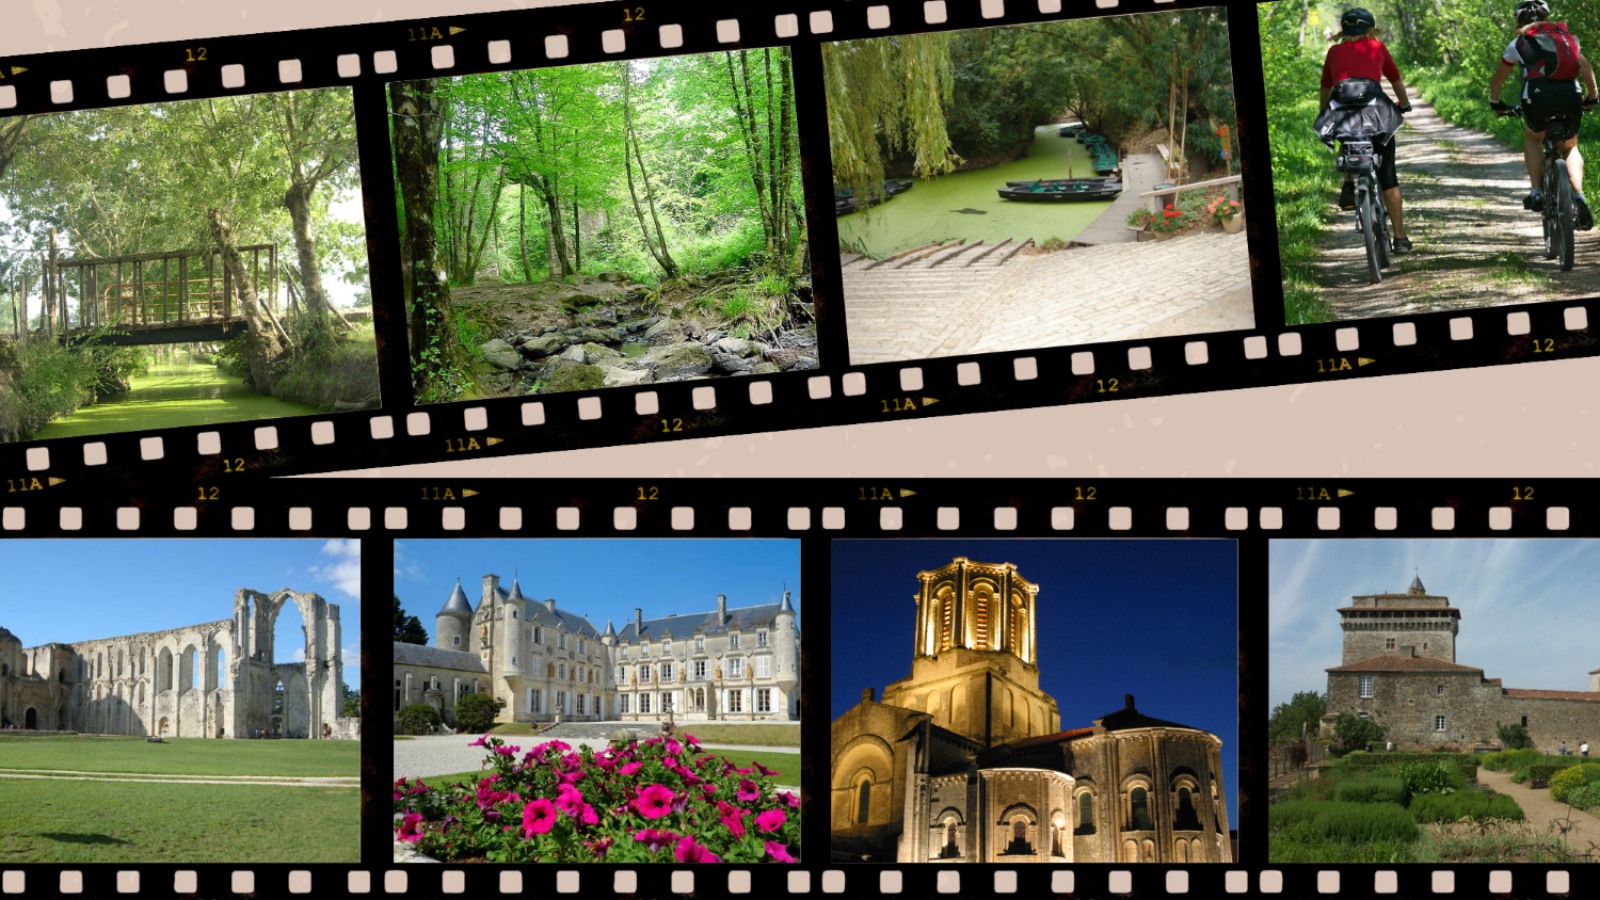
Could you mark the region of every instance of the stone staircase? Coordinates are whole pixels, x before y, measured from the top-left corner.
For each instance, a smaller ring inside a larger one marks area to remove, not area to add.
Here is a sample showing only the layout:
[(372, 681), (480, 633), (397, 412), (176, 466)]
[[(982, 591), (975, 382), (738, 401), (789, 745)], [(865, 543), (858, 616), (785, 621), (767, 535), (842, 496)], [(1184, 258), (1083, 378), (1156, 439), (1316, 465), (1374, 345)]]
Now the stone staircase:
[(846, 253), (841, 262), (852, 365), (967, 354), (1071, 345), (1134, 337), (1152, 325), (1250, 287), (1248, 252), (1245, 234), (1207, 233), (1160, 242), (1106, 244), (1036, 255), (1026, 252), (1032, 243), (926, 245), (876, 262)]

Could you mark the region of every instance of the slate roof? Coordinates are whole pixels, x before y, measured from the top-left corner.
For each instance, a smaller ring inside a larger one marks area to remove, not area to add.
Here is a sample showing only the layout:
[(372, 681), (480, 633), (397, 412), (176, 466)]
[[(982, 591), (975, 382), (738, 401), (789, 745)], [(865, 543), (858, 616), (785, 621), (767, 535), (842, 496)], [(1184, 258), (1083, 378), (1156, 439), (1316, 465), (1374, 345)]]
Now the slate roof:
[[(660, 640), (667, 633), (678, 639), (693, 636), (698, 628), (703, 628), (706, 636), (726, 633), (735, 625), (747, 632), (755, 628), (771, 626), (781, 609), (781, 604), (767, 604), (759, 606), (727, 609), (727, 622), (722, 624), (717, 623), (718, 614), (716, 610), (643, 620), (643, 639), (648, 640)], [(639, 641), (634, 622), (630, 619), (618, 633), (619, 642), (633, 643)]]
[(473, 611), (458, 578), (457, 583), (451, 595), (448, 599), (440, 614), (458, 614), (470, 616)]
[(542, 602), (521, 596), (520, 585), (514, 580), (512, 593), (508, 594), (504, 588), (496, 586), (497, 594), (502, 602), (512, 601), (520, 597), (524, 600), (525, 618), (530, 623), (552, 628), (563, 624), (567, 633), (593, 639), (599, 639), (599, 633), (585, 617), (563, 611), (558, 607), (553, 611), (545, 606)]
[(1569, 700), (1595, 702), (1600, 702), (1600, 692), (1570, 691), (1531, 689), (1509, 689), (1504, 689), (1504, 695), (1513, 698)]
[(1375, 672), (1418, 672), (1457, 673), (1461, 674), (1474, 673), (1482, 674), (1483, 669), (1452, 663), (1446, 660), (1430, 657), (1409, 657), (1394, 655), (1382, 655), (1324, 670), (1331, 673)]
[(421, 668), (432, 668), (486, 674), (486, 670), (477, 654), (468, 652), (400, 642), (394, 642), (393, 660), (394, 666), (409, 666)]
[(1008, 746), (1014, 749), (1021, 749), (1056, 742), (1070, 740), (1077, 737), (1091, 735), (1094, 729), (1090, 727), (1062, 731), (1058, 733), (1027, 738), (1012, 742)]

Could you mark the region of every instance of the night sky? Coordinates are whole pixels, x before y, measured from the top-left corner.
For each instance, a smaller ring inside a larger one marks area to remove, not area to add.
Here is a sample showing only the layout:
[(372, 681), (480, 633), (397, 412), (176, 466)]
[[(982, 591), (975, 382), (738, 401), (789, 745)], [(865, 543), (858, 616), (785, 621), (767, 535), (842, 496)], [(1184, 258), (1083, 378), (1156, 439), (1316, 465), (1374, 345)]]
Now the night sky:
[(837, 540), (832, 545), (831, 717), (836, 718), (860, 702), (861, 690), (873, 686), (880, 701), (885, 685), (910, 675), (918, 572), (936, 570), (960, 555), (974, 561), (1015, 564), (1019, 575), (1039, 586), (1036, 614), (1041, 689), (1056, 700), (1063, 730), (1090, 726), (1094, 719), (1123, 708), (1124, 694), (1133, 693), (1140, 713), (1219, 735), (1230, 821), (1237, 824), (1237, 554), (1234, 540), (1133, 540), (1041, 539), (1037, 540)]

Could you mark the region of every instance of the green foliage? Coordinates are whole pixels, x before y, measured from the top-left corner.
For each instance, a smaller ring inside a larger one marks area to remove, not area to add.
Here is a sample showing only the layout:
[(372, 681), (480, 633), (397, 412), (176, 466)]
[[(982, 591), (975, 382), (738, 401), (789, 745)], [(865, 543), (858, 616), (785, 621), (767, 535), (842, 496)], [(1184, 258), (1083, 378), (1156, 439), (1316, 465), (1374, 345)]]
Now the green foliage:
[(1404, 807), (1390, 803), (1318, 802), (1292, 801), (1276, 803), (1269, 808), (1269, 827), (1275, 832), (1298, 825), (1307, 827), (1311, 834), (1350, 844), (1378, 841), (1410, 842), (1417, 837), (1416, 822)]
[(1417, 761), (1405, 763), (1400, 766), (1399, 772), (1409, 794), (1413, 797), (1429, 793), (1451, 794), (1464, 786), (1464, 782), (1456, 768), (1456, 763), (1446, 762)]
[(1475, 761), (1471, 763), (1461, 763), (1458, 767), (1458, 771), (1461, 776), (1469, 782), (1475, 781), (1477, 777), (1477, 772), (1479, 767)]
[(407, 643), (425, 646), (428, 644), (428, 635), (417, 616), (406, 613), (396, 593), (393, 597), (394, 609), (394, 632), (393, 641), (397, 643)]
[[(146, 370), (150, 357), (145, 349), (78, 344), (70, 346), (39, 336), (24, 344), (0, 343), (0, 442), (22, 440), (32, 435), (52, 419), (64, 416), (95, 401), (98, 394), (119, 391), (121, 381)], [(109, 332), (109, 327), (90, 331), (90, 337)]]
[(1501, 723), (1497, 721), (1496, 730), (1498, 738), (1503, 748), (1507, 750), (1512, 750), (1532, 747), (1533, 745), (1526, 726), (1519, 723)]
[(1351, 768), (1372, 767), (1395, 767), (1408, 762), (1448, 763), (1452, 765), (1475, 764), (1476, 761), (1471, 754), (1445, 751), (1410, 751), (1398, 750), (1391, 752), (1384, 750), (1378, 741), (1374, 741), (1375, 752), (1353, 751), (1340, 761), (1340, 765)]
[(1600, 781), (1595, 781), (1582, 786), (1571, 788), (1567, 794), (1567, 802), (1575, 808), (1582, 810), (1589, 810), (1600, 806)]
[(1335, 741), (1329, 748), (1329, 754), (1337, 758), (1352, 752), (1365, 749), (1367, 744), (1381, 741), (1387, 729), (1371, 719), (1363, 719), (1346, 711), (1338, 714), (1335, 723)]
[(1328, 837), (1308, 823), (1300, 823), (1272, 832), (1269, 842), (1269, 862), (1276, 864), (1299, 863), (1401, 863), (1414, 861), (1414, 843), (1410, 841), (1385, 840), (1352, 844)]
[(1559, 803), (1567, 802), (1569, 794), (1573, 789), (1589, 784), (1600, 782), (1600, 764), (1592, 763), (1583, 764), (1566, 768), (1552, 776), (1549, 783), (1551, 799)]
[(1404, 803), (1407, 790), (1406, 782), (1399, 777), (1373, 773), (1347, 779), (1340, 781), (1335, 797), (1338, 801), (1361, 803)]
[(1455, 821), (1464, 818), (1477, 819), (1492, 818), (1520, 821), (1524, 819), (1524, 812), (1510, 795), (1479, 791), (1463, 791), (1449, 794), (1437, 793), (1422, 794), (1412, 799), (1410, 807), (1411, 814), (1419, 824)]
[(246, 356), (246, 335), (239, 336), (221, 343), (211, 358), (220, 370), (235, 377), (248, 377), (250, 373), (249, 362)]
[(504, 707), (504, 701), (498, 700), (486, 694), (470, 693), (461, 697), (457, 702), (455, 715), (457, 729), (462, 733), (482, 733), (488, 731), (493, 725), (498, 712)]
[(361, 719), (361, 691), (353, 690), (341, 680), (341, 709), (340, 716), (344, 718)]
[(751, 314), (756, 308), (756, 304), (747, 292), (741, 289), (736, 291), (722, 304), (720, 312), (723, 317), (730, 320), (736, 320)]
[(1529, 767), (1529, 778), (1548, 781), (1556, 774), (1565, 769), (1577, 766), (1581, 763), (1578, 758), (1567, 757), (1564, 762), (1555, 764), (1537, 764)]
[[(273, 395), (282, 399), (311, 406), (325, 412), (334, 411), (338, 403), (356, 403), (375, 405), (379, 398), (377, 354), (372, 325), (360, 327), (354, 335), (326, 331), (320, 341), (307, 340), (307, 347), (292, 358), (273, 386)], [(320, 346), (315, 351), (309, 346)]]
[(441, 724), (441, 718), (438, 710), (430, 705), (418, 703), (403, 706), (397, 715), (400, 730), (406, 734), (418, 735), (429, 733)]

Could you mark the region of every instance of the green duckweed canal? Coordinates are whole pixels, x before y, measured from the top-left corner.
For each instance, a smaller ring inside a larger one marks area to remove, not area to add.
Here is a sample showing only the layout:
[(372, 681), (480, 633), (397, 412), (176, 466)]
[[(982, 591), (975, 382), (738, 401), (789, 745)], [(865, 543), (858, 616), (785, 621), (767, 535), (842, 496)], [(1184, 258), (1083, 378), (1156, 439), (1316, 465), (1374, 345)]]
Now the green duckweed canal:
[(40, 440), (223, 423), (316, 414), (316, 409), (257, 393), (254, 388), (243, 384), (241, 378), (225, 374), (213, 365), (190, 363), (152, 365), (147, 375), (131, 378), (132, 390), (112, 396), (48, 424), (33, 437)]
[(1008, 238), (1019, 243), (1030, 238), (1041, 244), (1051, 238), (1070, 241), (1110, 206), (1112, 201), (1057, 203), (1029, 203), (1001, 199), (996, 192), (1009, 181), (1067, 178), (1070, 164), (1071, 177), (1095, 177), (1090, 154), (1072, 138), (1060, 138), (1057, 125), (1038, 126), (1027, 157), (1004, 165), (944, 175), (936, 179), (916, 178), (914, 188), (885, 203), (838, 219), (841, 244), (865, 247), (873, 256), (884, 257), (938, 241), (958, 240), (997, 243)]

